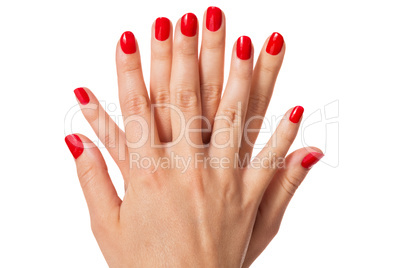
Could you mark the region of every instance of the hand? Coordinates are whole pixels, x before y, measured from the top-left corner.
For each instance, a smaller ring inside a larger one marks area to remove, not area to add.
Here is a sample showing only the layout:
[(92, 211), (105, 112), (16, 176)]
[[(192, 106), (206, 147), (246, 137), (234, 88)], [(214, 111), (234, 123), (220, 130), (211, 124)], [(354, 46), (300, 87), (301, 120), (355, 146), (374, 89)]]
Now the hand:
[(75, 92), (84, 115), (119, 167), (124, 179), (126, 191), (123, 202), (118, 196), (108, 174), (106, 165), (98, 148), (85, 136), (74, 134), (66, 137), (66, 142), (76, 160), (78, 175), (89, 208), (92, 229), (104, 256), (110, 267), (234, 267), (249, 266), (268, 244), (277, 232), (285, 209), (293, 194), (306, 175), (310, 167), (323, 156), (318, 148), (300, 149), (285, 157), (297, 133), (303, 111), (300, 106), (288, 110), (275, 132), (263, 150), (250, 162), (250, 156), (258, 133), (245, 131), (249, 129), (260, 129), (285, 52), (285, 46), (281, 35), (275, 32), (265, 43), (253, 71), (253, 47), (250, 39), (245, 36), (239, 38), (233, 48), (230, 73), (225, 91), (222, 97), (225, 38), (225, 18), (219, 8), (209, 8), (204, 17), (201, 52), (198, 60), (198, 19), (191, 13), (184, 15), (176, 24), (173, 44), (172, 25), (166, 18), (158, 18), (153, 26), (151, 69), (150, 99), (143, 79), (138, 45), (131, 31), (123, 34), (116, 48), (116, 59), (121, 110), (125, 121), (125, 133), (112, 121), (88, 88), (77, 88)]

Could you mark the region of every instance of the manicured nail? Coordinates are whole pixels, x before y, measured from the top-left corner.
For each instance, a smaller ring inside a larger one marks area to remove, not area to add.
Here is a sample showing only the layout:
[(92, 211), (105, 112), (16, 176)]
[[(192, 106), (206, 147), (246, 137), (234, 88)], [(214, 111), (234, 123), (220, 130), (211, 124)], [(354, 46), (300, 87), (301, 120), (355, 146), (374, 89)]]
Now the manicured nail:
[(155, 26), (155, 38), (160, 41), (164, 41), (169, 38), (170, 34), (170, 21), (168, 18), (162, 17), (160, 17), (156, 19)]
[(183, 15), (181, 19), (181, 31), (183, 35), (190, 37), (195, 36), (197, 31), (197, 17), (192, 13), (188, 13), (184, 15)]
[(283, 36), (279, 33), (275, 32), (271, 35), (266, 48), (266, 52), (272, 55), (276, 55), (280, 53), (281, 52), (284, 41)]
[(82, 153), (84, 149), (83, 144), (81, 140), (78, 135), (74, 134), (72, 134), (65, 137), (65, 141), (70, 151), (75, 159), (77, 159)]
[(306, 155), (302, 161), (301, 165), (305, 168), (309, 169), (321, 159), (324, 155), (324, 154), (317, 152), (312, 152), (307, 155), (307, 157)]
[(133, 33), (129, 31), (127, 31), (123, 33), (120, 39), (120, 44), (122, 51), (126, 54), (132, 54), (136, 52), (136, 48), (135, 37)]
[(296, 106), (292, 111), (289, 117), (289, 120), (294, 123), (298, 123), (299, 122), (301, 117), (302, 117), (304, 110), (305, 109), (301, 106)]
[(84, 105), (88, 104), (90, 100), (88, 95), (84, 88), (80, 87), (81, 88), (76, 88), (74, 91), (74, 93), (76, 97), (82, 105)]
[(220, 8), (211, 6), (207, 9), (206, 22), (206, 26), (209, 31), (217, 31), (221, 27), (222, 19), (222, 12)]
[(237, 43), (237, 57), (240, 59), (244, 60), (248, 60), (251, 56), (251, 52), (252, 48), (251, 39), (247, 36), (242, 36), (238, 38)]

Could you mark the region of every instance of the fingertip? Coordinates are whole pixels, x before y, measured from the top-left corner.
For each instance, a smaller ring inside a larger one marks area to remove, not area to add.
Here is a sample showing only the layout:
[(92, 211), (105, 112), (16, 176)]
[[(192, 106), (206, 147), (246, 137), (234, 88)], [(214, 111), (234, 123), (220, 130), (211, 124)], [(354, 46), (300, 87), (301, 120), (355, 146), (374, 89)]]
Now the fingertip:
[(271, 54), (269, 55), (275, 56), (281, 53), (283, 48), (284, 48), (284, 40), (283, 36), (279, 33), (274, 31), (268, 39), (267, 44), (265, 49), (266, 53)]
[(241, 59), (242, 60), (249, 60), (251, 57), (252, 59), (253, 45), (250, 37), (246, 36), (241, 36), (237, 39), (236, 44), (236, 52), (237, 58)]
[(302, 117), (304, 112), (304, 108), (301, 106), (295, 106), (292, 110), (288, 118), (291, 122), (296, 124), (300, 122), (300, 120)]
[(287, 168), (294, 167), (303, 167), (303, 169), (309, 169), (321, 159), (324, 155), (324, 154), (321, 149), (311, 146), (309, 147), (301, 148), (293, 152), (286, 157), (287, 167)]
[(315, 151), (307, 154), (303, 159), (301, 163), (301, 166), (307, 169), (310, 169), (324, 157), (324, 154), (321, 152)]
[(81, 159), (83, 154), (87, 154), (92, 153), (93, 149), (97, 150), (100, 155), (100, 152), (96, 145), (88, 138), (81, 134), (72, 133), (74, 134), (70, 134), (65, 137), (65, 142), (70, 151), (74, 158), (75, 159)]
[(181, 33), (185, 36), (189, 37), (193, 37), (197, 34), (198, 28), (198, 20), (195, 14), (194, 14), (190, 12), (183, 15), (180, 20), (180, 27)]
[(70, 134), (65, 137), (65, 142), (67, 146), (74, 158), (75, 159), (77, 159), (82, 154), (84, 150), (84, 146), (82, 141), (78, 135), (76, 134)]
[(153, 24), (154, 34), (154, 38), (159, 41), (166, 41), (170, 36), (171, 31), (172, 27), (172, 23), (171, 22), (168, 18), (164, 17), (158, 17)]
[(209, 6), (211, 7), (208, 7), (204, 15), (205, 26), (209, 31), (214, 32), (215, 32), (221, 29), (223, 24), (224, 15), (222, 11), (219, 7), (213, 6)]
[(85, 105), (89, 103), (90, 101), (89, 95), (88, 94), (85, 88), (81, 87), (79, 87), (74, 90), (74, 93), (77, 99), (81, 105)]
[(134, 35), (131, 31), (125, 31), (121, 36), (119, 41), (121, 50), (126, 54), (134, 54), (137, 50), (136, 39)]

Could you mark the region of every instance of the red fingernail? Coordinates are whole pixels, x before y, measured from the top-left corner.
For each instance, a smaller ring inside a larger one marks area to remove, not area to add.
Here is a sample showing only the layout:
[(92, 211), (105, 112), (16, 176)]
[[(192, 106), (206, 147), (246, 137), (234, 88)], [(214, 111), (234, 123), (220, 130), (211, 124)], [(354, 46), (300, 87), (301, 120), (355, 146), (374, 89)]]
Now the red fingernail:
[(188, 13), (184, 15), (183, 15), (181, 19), (181, 31), (183, 35), (190, 37), (195, 36), (197, 31), (197, 17), (192, 13)]
[(214, 32), (215, 31), (219, 30), (220, 26), (221, 28), (222, 18), (222, 12), (220, 8), (211, 6), (207, 10), (206, 21), (206, 25), (207, 29)]
[(251, 52), (252, 48), (251, 39), (247, 36), (242, 36), (238, 38), (237, 43), (237, 57), (240, 59), (244, 60), (248, 60), (251, 56)]
[(289, 117), (289, 120), (294, 123), (298, 123), (303, 114), (304, 110), (305, 109), (301, 106), (296, 106), (292, 111)]
[(282, 48), (284, 41), (283, 36), (279, 33), (275, 32), (271, 35), (266, 48), (266, 52), (272, 55), (276, 55), (279, 54), (282, 49)]
[(307, 157), (306, 155), (302, 161), (301, 165), (305, 168), (309, 169), (321, 159), (324, 155), (324, 154), (317, 152), (312, 152), (307, 155)]
[(77, 159), (82, 153), (84, 149), (83, 144), (81, 140), (78, 135), (74, 134), (72, 134), (65, 137), (65, 141), (70, 151), (75, 159)]
[(155, 38), (160, 41), (164, 41), (169, 38), (170, 34), (170, 21), (168, 18), (162, 17), (160, 17), (156, 19), (155, 26)]
[(84, 88), (80, 87), (81, 88), (76, 88), (74, 91), (74, 93), (76, 97), (82, 105), (84, 105), (88, 104), (90, 100), (88, 95)]
[(129, 31), (127, 31), (123, 33), (120, 39), (120, 44), (122, 51), (126, 54), (132, 54), (136, 52), (136, 48), (135, 37), (133, 33)]

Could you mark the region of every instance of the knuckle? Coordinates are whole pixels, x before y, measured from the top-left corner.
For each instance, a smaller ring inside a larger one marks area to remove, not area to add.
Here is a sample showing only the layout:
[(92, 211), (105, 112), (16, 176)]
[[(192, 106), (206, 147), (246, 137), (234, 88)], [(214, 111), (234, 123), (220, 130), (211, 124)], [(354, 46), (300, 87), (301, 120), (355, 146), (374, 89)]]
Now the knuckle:
[(275, 223), (271, 225), (270, 230), (270, 237), (272, 237), (272, 239), (277, 235), (280, 229), (280, 223)]
[(263, 237), (265, 237), (266, 241), (269, 242), (276, 236), (279, 231), (282, 217), (272, 217), (272, 213), (265, 213), (268, 212), (264, 209), (261, 209), (261, 207), (259, 207), (257, 213), (258, 213), (257, 217), (261, 219), (264, 224), (263, 233)]
[(172, 58), (171, 47), (169, 46), (162, 45), (156, 47), (152, 46), (151, 57), (152, 61), (153, 60), (170, 63)]
[(99, 118), (100, 109), (98, 103), (94, 104), (89, 104), (82, 108), (82, 111), (88, 123), (91, 124), (95, 123)]
[(140, 61), (134, 60), (125, 59), (123, 62), (122, 66), (122, 73), (127, 76), (132, 76), (142, 72), (141, 65)]
[(290, 129), (286, 129), (282, 131), (280, 131), (279, 136), (280, 137), (279, 141), (282, 142), (282, 141), (286, 144), (292, 144), (294, 140), (295, 136), (295, 132)]
[(243, 109), (236, 106), (231, 106), (233, 105), (225, 107), (224, 107), (219, 114), (220, 117), (224, 117), (224, 118), (227, 123), (228, 127), (233, 126), (241, 126), (242, 116), (244, 113)]
[(252, 70), (252, 65), (246, 65), (242, 66), (243, 64), (242, 62), (242, 65), (238, 66), (233, 70), (234, 76), (237, 80), (248, 82), (248, 83), (251, 82), (252, 75), (253, 69)]
[(168, 103), (170, 102), (170, 92), (168, 90), (164, 89), (156, 89), (156, 91), (153, 97), (153, 103), (157, 104)]
[(275, 154), (270, 152), (269, 151), (261, 160), (261, 166), (265, 169), (269, 169), (273, 171), (277, 169), (278, 165), (278, 160)]
[(216, 39), (203, 39), (203, 44), (202, 42), (203, 49), (210, 50), (218, 50), (217, 52), (223, 49), (224, 49), (224, 38), (220, 37), (222, 38)]
[(276, 64), (270, 64), (266, 62), (263, 62), (260, 66), (261, 69), (260, 69), (262, 73), (268, 74), (271, 75), (276, 75), (278, 74), (280, 65), (279, 66)]
[(83, 168), (78, 171), (78, 176), (80, 179), (81, 186), (84, 192), (92, 183), (93, 183), (96, 178), (98, 174), (98, 168), (92, 165), (89, 165)]
[(282, 188), (292, 197), (300, 185), (303, 177), (299, 176), (296, 174), (288, 174), (284, 176), (282, 180), (280, 180)]
[(148, 99), (144, 95), (133, 93), (133, 91), (131, 91), (126, 97), (123, 102), (123, 107), (125, 107), (125, 110), (127, 114), (132, 115), (144, 115), (148, 108)]
[(179, 55), (186, 57), (187, 56), (193, 57), (196, 56), (198, 57), (198, 50), (197, 45), (192, 42), (189, 42), (183, 41), (178, 44), (178, 49)]
[(106, 132), (104, 138), (104, 143), (107, 148), (115, 148), (117, 147), (117, 143), (116, 136), (114, 132)]
[(221, 85), (211, 84), (205, 84), (201, 85), (201, 92), (204, 105), (205, 104), (208, 106), (214, 106), (218, 104), (221, 98), (221, 93), (222, 87)]
[(258, 211), (259, 214), (263, 219), (265, 227), (265, 233), (264, 238), (265, 236), (267, 240), (270, 241), (277, 235), (280, 229), (281, 221), (281, 217), (277, 217), (273, 218), (269, 214), (265, 213), (264, 214), (260, 208)]
[(251, 94), (249, 100), (248, 109), (252, 114), (259, 115), (264, 115), (268, 106), (269, 102), (269, 98), (263, 95), (264, 94), (254, 93), (256, 94)]
[(100, 236), (105, 237), (112, 233), (114, 228), (113, 228), (115, 224), (116, 214), (112, 212), (108, 213), (102, 213), (102, 215), (98, 215), (95, 217), (91, 217), (91, 221), (90, 221), (92, 233), (93, 233), (95, 237), (99, 238)]
[(95, 220), (91, 219), (91, 228), (92, 232), (94, 235), (96, 237), (101, 234), (102, 234), (107, 231), (108, 231), (107, 225), (104, 221), (99, 219)]
[(192, 109), (198, 104), (198, 100), (199, 98), (194, 90), (188, 89), (180, 89), (176, 91), (175, 96), (175, 104), (180, 108), (184, 110), (184, 111)]

